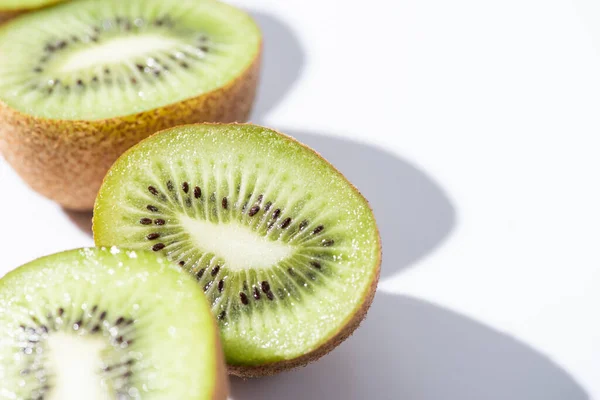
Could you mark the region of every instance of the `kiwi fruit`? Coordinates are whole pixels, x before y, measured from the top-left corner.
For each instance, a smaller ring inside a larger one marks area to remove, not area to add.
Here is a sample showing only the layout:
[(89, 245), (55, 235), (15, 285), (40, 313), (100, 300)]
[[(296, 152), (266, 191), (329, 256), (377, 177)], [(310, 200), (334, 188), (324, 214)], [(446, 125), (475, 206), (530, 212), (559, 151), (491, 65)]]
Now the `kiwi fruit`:
[(25, 12), (31, 11), (57, 3), (64, 0), (0, 0), (0, 24), (9, 20)]
[(247, 14), (231, 6), (212, 0), (84, 0), (65, 3), (21, 16), (0, 27), (0, 54), (9, 54), (0, 65), (0, 151), (30, 187), (68, 209), (90, 210), (105, 173), (122, 152), (154, 132), (180, 124), (209, 121), (222, 122), (245, 121), (250, 113), (256, 90), (262, 45), (261, 31)]
[(94, 209), (93, 230), (96, 244), (102, 246), (116, 245), (137, 250), (150, 250), (162, 254), (195, 277), (208, 299), (219, 326), (230, 374), (245, 377), (268, 375), (306, 364), (326, 354), (351, 334), (365, 316), (373, 298), (378, 280), (381, 257), (380, 238), (373, 213), (364, 197), (337, 170), (314, 151), (291, 138), (270, 129), (248, 124), (197, 124), (172, 128), (158, 133), (144, 140), (123, 154), (109, 171), (100, 190)]
[(203, 293), (190, 276), (160, 256), (151, 252), (122, 251), (116, 248), (106, 249), (78, 249), (44, 257), (18, 268), (0, 280), (0, 398), (62, 400), (89, 399), (165, 399), (226, 400), (228, 389), (226, 371), (217, 328)]

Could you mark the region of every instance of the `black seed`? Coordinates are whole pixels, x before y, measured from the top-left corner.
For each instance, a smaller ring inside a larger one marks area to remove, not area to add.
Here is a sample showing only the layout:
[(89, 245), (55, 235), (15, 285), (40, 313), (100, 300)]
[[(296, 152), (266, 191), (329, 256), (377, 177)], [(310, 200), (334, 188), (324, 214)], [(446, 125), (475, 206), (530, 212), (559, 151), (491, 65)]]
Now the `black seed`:
[(75, 36), (71, 36), (71, 41), (75, 43), (79, 41), (79, 38)]
[(221, 266), (217, 265), (211, 270), (211, 274), (212, 276), (216, 276), (218, 273), (220, 269), (220, 267)]
[(159, 243), (155, 244), (152, 248), (152, 250), (156, 252), (157, 251), (159, 251), (165, 248), (165, 245), (162, 243)]
[(43, 325), (40, 328), (43, 333), (48, 333), (48, 329), (47, 326)]
[(53, 93), (53, 89), (51, 88), (50, 87), (47, 91), (48, 94), (52, 94)]
[(261, 194), (260, 194), (257, 199), (257, 203), (261, 203), (263, 199), (263, 195)]
[(157, 196), (159, 193), (159, 192), (156, 188), (152, 186), (148, 186), (148, 191), (153, 195)]
[(142, 225), (150, 225), (152, 222), (152, 220), (148, 218), (143, 218), (139, 220)]
[(137, 79), (133, 77), (131, 77), (130, 80), (131, 83), (135, 85), (136, 83), (137, 85)]
[(166, 183), (168, 191), (172, 191), (174, 190), (174, 186), (172, 182), (173, 181), (169, 181)]
[(183, 189), (184, 193), (188, 193), (189, 191), (189, 184), (187, 182), (183, 182), (182, 187), (182, 191)]
[(166, 221), (163, 219), (155, 219), (154, 221), (155, 225), (165, 225)]
[(222, 205), (223, 209), (227, 209), (228, 205), (228, 202), (227, 197), (224, 197), (222, 200)]
[(107, 313), (108, 312), (104, 311), (100, 314), (99, 318), (100, 320), (104, 320), (106, 318), (107, 314)]
[(208, 52), (209, 50), (210, 49), (206, 46), (203, 46), (199, 48), (204, 52)]
[(194, 190), (194, 197), (197, 199), (201, 197), (201, 189), (199, 187), (195, 187)]
[(181, 62), (180, 65), (182, 68), (186, 69), (190, 66), (185, 62)]
[(314, 268), (321, 269), (321, 265), (320, 263), (315, 261), (311, 261), (310, 263)]
[(255, 206), (251, 207), (248, 213), (249, 216), (251, 217), (255, 215), (260, 211), (260, 207), (257, 205), (253, 205)]
[(98, 77), (96, 76), (95, 75), (92, 79), (93, 82), (98, 82)]
[(296, 274), (293, 268), (288, 268), (288, 272), (290, 276), (296, 276)]
[(253, 297), (257, 300), (259, 300), (261, 296), (260, 293), (259, 289), (256, 287), (254, 287), (253, 290)]
[(128, 378), (132, 376), (133, 372), (132, 371), (128, 371), (122, 375), (124, 378)]
[(223, 311), (219, 314), (218, 318), (219, 320), (223, 320), (225, 318), (226, 314), (226, 313), (227, 312)]
[(290, 219), (289, 217), (285, 219), (281, 225), (281, 229), (286, 229), (291, 223), (291, 217)]
[(261, 287), (264, 293), (266, 293), (270, 291), (270, 283), (269, 285), (268, 281), (264, 281), (261, 283)]
[(242, 292), (240, 292), (239, 295), (240, 295), (240, 299), (242, 303), (242, 304), (247, 305), (249, 304), (249, 302), (248, 298), (246, 294)]
[(177, 264), (182, 267), (185, 265), (185, 261), (181, 261)]
[(148, 205), (147, 208), (149, 211), (154, 212), (158, 212), (158, 208), (152, 205)]
[(109, 75), (111, 71), (110, 70), (109, 68), (105, 68), (104, 70), (104, 74), (105, 74)]
[(160, 236), (160, 234), (158, 233), (151, 233), (146, 236), (146, 239), (150, 240), (154, 240), (159, 238)]
[(321, 225), (320, 225), (314, 229), (312, 233), (313, 234), (318, 234), (324, 230), (324, 227)]
[(58, 49), (62, 49), (66, 47), (67, 46), (67, 42), (65, 41), (62, 41), (58, 42), (56, 46), (57, 46)]
[(134, 320), (132, 319), (130, 319), (127, 321), (125, 326), (128, 326), (134, 323)]
[(273, 219), (277, 219), (281, 213), (280, 209), (276, 209), (273, 213), (272, 217)]
[(59, 317), (63, 315), (64, 314), (64, 310), (63, 308), (59, 308), (57, 313)]
[(48, 43), (44, 48), (44, 50), (48, 52), (52, 52), (55, 51), (55, 48), (53, 44)]
[(75, 321), (75, 325), (78, 325), (76, 326), (81, 327), (82, 324), (82, 320), (80, 318), (76, 323)]
[(92, 313), (96, 313), (96, 312), (98, 308), (98, 307), (96, 304), (92, 309)]
[(203, 268), (199, 270), (197, 274), (196, 274), (198, 279), (200, 279), (203, 275), (205, 271), (205, 268)]
[(330, 239), (326, 240), (325, 239), (322, 243), (322, 246), (325, 247), (329, 247), (333, 245), (334, 244), (334, 240)]
[(163, 25), (164, 21), (160, 19), (155, 21), (155, 25), (160, 27), (161, 26)]
[(219, 292), (222, 292), (224, 288), (224, 280), (220, 280), (218, 283), (218, 288)]
[(98, 37), (96, 36), (90, 36), (90, 41), (94, 42), (98, 42)]
[(265, 212), (269, 210), (272, 205), (272, 202), (268, 202), (266, 203), (264, 208)]
[(100, 327), (101, 326), (97, 325), (91, 330), (92, 333), (96, 333), (100, 331)]
[(34, 72), (39, 73), (41, 73), (43, 71), (42, 68), (38, 67), (37, 66), (34, 70)]
[(83, 86), (83, 81), (80, 79), (79, 78), (76, 82), (78, 86)]
[(136, 64), (136, 67), (139, 71), (143, 71), (144, 70), (144, 66), (140, 64)]
[(273, 299), (274, 301), (274, 296), (273, 292), (270, 291), (266, 293), (268, 299), (272, 301)]
[(116, 320), (115, 324), (118, 325), (122, 324), (125, 320), (125, 318), (124, 317), (120, 317)]
[(94, 32), (98, 33), (101, 32), (101, 28), (100, 28), (96, 26), (96, 27), (93, 28)]
[(120, 344), (121, 343), (122, 343), (124, 339), (123, 336), (120, 336), (116, 338), (116, 342)]

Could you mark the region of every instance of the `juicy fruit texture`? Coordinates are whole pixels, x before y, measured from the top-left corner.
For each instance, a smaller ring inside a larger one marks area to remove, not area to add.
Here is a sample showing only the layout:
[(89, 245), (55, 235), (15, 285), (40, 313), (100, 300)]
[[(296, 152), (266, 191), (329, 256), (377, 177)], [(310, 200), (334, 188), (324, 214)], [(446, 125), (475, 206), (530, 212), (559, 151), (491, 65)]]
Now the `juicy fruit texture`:
[(260, 35), (255, 25), (247, 15), (229, 6), (214, 1), (112, 0), (99, 1), (91, 0), (62, 5), (20, 18), (0, 32), (0, 52), (12, 55), (0, 64), (0, 99), (10, 107), (21, 112), (44, 118), (78, 120), (95, 120), (133, 114), (164, 106), (206, 93), (223, 86), (241, 74), (251, 63), (256, 56), (260, 41)]
[(268, 129), (246, 124), (204, 124), (178, 127), (153, 135), (125, 153), (110, 170), (99, 193), (94, 212), (94, 235), (97, 245), (117, 245), (135, 249), (148, 249), (162, 253), (195, 276), (209, 300), (220, 327), (227, 360), (232, 371), (241, 375), (258, 375), (271, 373), (281, 368), (305, 363), (325, 353), (351, 333), (361, 320), (370, 304), (378, 276), (380, 260), (380, 241), (374, 217), (365, 199), (341, 174), (313, 151), (290, 138)]
[(0, 28), (0, 54), (11, 54), (0, 66), (0, 151), (11, 165), (34, 190), (70, 209), (91, 210), (103, 177), (111, 165), (125, 150), (156, 131), (182, 124), (210, 121), (219, 122), (245, 121), (251, 111), (259, 75), (262, 34), (249, 16), (239, 10), (214, 0), (83, 0), (51, 7), (20, 17)]
[(149, 252), (122, 251), (113, 248), (72, 250), (39, 259), (9, 273), (0, 282), (0, 398), (67, 400), (82, 399), (227, 399), (222, 355), (214, 323), (202, 292), (188, 275), (171, 266), (169, 262)]

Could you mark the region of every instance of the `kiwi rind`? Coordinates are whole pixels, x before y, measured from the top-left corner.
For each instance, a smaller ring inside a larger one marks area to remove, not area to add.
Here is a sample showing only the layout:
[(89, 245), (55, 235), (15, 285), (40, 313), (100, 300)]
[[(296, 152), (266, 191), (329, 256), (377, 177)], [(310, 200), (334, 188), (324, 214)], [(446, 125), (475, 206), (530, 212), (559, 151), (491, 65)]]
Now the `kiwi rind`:
[(105, 175), (112, 164), (124, 151), (155, 132), (179, 125), (210, 121), (219, 122), (246, 121), (250, 115), (258, 82), (262, 49), (260, 43), (253, 61), (237, 78), (220, 88), (184, 101), (133, 115), (101, 120), (58, 120), (41, 118), (19, 112), (0, 101), (0, 151), (8, 162), (31, 188), (68, 209), (77, 210), (89, 210), (93, 208), (95, 198)]
[[(159, 256), (150, 252), (129, 252), (114, 247), (110, 249), (104, 248), (84, 248), (65, 251), (36, 259), (13, 270), (0, 279), (0, 303), (4, 300), (3, 318), (10, 313), (10, 307), (20, 308), (20, 314), (28, 304), (19, 301), (20, 296), (25, 298), (23, 291), (31, 290), (32, 286), (39, 285), (45, 290), (44, 284), (48, 284), (51, 290), (54, 285), (76, 291), (75, 279), (85, 282), (101, 281), (111, 275), (139, 281), (139, 275), (145, 275), (149, 277), (151, 272), (156, 273), (153, 285), (157, 283), (158, 275), (163, 279), (169, 279), (169, 286), (183, 289), (187, 299), (198, 305), (203, 305), (203, 314), (198, 314), (202, 323), (195, 322), (195, 330), (200, 328), (208, 333), (204, 337), (207, 342), (203, 351), (210, 349), (210, 355), (199, 352), (215, 363), (206, 367), (212, 371), (210, 385), (206, 386), (208, 390), (196, 394), (200, 397), (215, 400), (227, 400), (229, 391), (229, 383), (227, 377), (219, 332), (213, 318), (209, 316), (210, 312), (204, 296), (189, 288), (194, 285), (191, 278)], [(83, 271), (83, 276), (73, 279), (68, 271), (76, 271), (88, 262), (82, 258), (90, 259), (89, 266), (93, 269), (86, 275)], [(30, 303), (31, 310), (38, 308), (46, 310), (56, 304), (45, 304)], [(65, 286), (60, 277), (61, 269), (71, 281), (72, 286)], [(128, 264), (127, 259), (142, 259), (142, 265), (134, 262)], [(102, 258), (107, 259), (110, 264), (102, 264)], [(34, 322), (36, 317), (43, 317), (31, 312)], [(43, 280), (44, 276), (50, 277), (50, 281)], [(109, 313), (120, 311), (108, 309)], [(110, 258), (115, 255), (114, 264)], [(209, 339), (212, 333), (214, 340)], [(109, 266), (113, 272), (108, 272)], [(189, 321), (183, 318), (181, 322)], [(153, 310), (149, 306), (148, 311)]]
[[(377, 258), (374, 264), (374, 270), (371, 280), (362, 294), (362, 303), (340, 328), (316, 348), (297, 357), (259, 365), (238, 365), (228, 364), (228, 371), (230, 375), (246, 378), (268, 376), (306, 365), (319, 359), (334, 349), (351, 335), (365, 318), (374, 298), (380, 274), (381, 256), (381, 239), (377, 230)], [(260, 127), (273, 131), (304, 148), (322, 160), (330, 167), (330, 171), (343, 179), (353, 191), (362, 197), (371, 214), (373, 213), (371, 207), (358, 190), (343, 174), (317, 152), (290, 136), (270, 128)], [(105, 242), (109, 237), (108, 233), (104, 231), (98, 219), (98, 213), (94, 214), (93, 225), (94, 238), (97, 245), (110, 245)], [(202, 126), (215, 126), (226, 125), (221, 123), (203, 123)], [(125, 158), (129, 152), (135, 151), (136, 145), (123, 154)], [(234, 123), (229, 125), (241, 127), (248, 124)], [(100, 195), (96, 202), (95, 210), (99, 207)], [(160, 135), (164, 131), (160, 131), (154, 135)], [(106, 177), (104, 182), (108, 181)]]
[(34, 11), (43, 8), (51, 6), (66, 0), (46, 0), (45, 4), (41, 4), (32, 8), (31, 7), (27, 8), (11, 9), (3, 9), (0, 5), (0, 25), (24, 13)]

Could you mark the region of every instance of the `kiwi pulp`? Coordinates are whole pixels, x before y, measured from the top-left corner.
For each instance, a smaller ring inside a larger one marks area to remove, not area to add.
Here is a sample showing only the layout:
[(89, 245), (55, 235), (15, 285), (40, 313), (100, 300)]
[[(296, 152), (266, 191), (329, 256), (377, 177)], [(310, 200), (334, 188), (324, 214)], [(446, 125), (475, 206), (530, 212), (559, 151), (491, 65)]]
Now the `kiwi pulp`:
[(0, 24), (9, 20), (17, 16), (22, 13), (34, 10), (61, 2), (62, 0), (0, 0)]
[(149, 252), (123, 251), (113, 248), (73, 250), (38, 259), (10, 273), (0, 280), (0, 398), (62, 400), (89, 399), (165, 399), (225, 400), (228, 394), (223, 357), (214, 320), (202, 292), (191, 278), (162, 258)]
[(110, 166), (124, 150), (156, 131), (180, 124), (207, 121), (229, 122), (246, 120), (251, 109), (256, 88), (261, 50), (261, 34), (253, 20), (240, 10), (216, 1), (176, 0), (83, 0), (58, 5), (19, 17), (0, 29), (0, 54), (11, 54), (0, 65), (0, 149), (7, 160), (33, 189), (71, 209), (91, 209), (103, 177)]
[(247, 124), (201, 124), (173, 128), (156, 134), (138, 144), (121, 156), (106, 176), (95, 205), (93, 227), (96, 244), (103, 246), (117, 245), (135, 249), (145, 249), (164, 254), (195, 277), (208, 298), (219, 324), (230, 373), (242, 376), (261, 376), (305, 364), (325, 354), (350, 335), (364, 317), (372, 300), (378, 279), (381, 255), (379, 234), (373, 214), (366, 200), (339, 172), (313, 151), (290, 138), (269, 129)]

